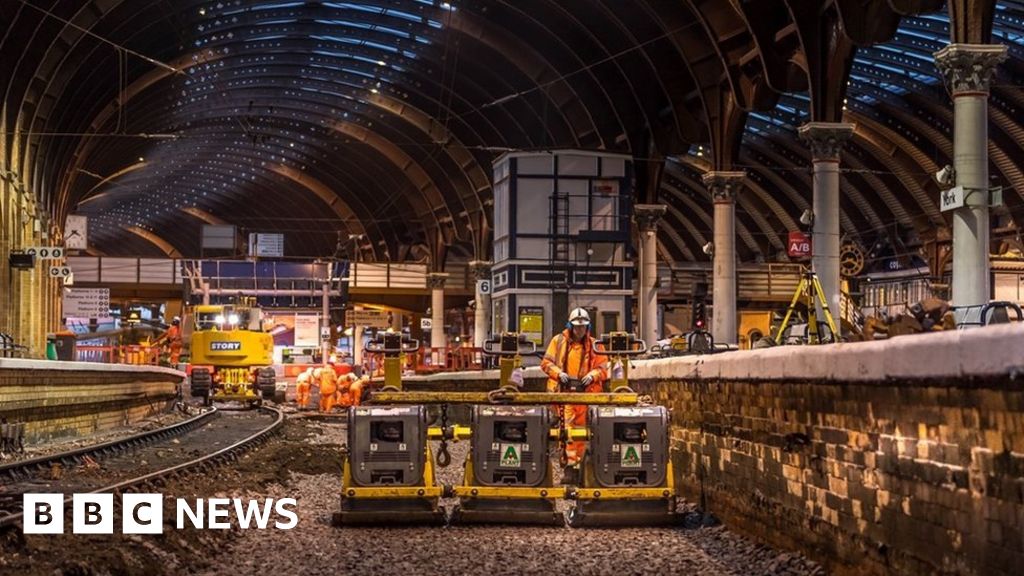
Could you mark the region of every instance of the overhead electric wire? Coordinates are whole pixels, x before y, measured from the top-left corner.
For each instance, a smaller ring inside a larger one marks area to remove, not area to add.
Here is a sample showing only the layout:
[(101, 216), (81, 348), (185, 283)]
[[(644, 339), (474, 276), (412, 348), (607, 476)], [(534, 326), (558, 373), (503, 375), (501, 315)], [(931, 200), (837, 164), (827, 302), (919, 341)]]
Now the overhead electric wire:
[(120, 50), (144, 60), (150, 63), (178, 74), (184, 74), (184, 71), (164, 62), (130, 49), (122, 45), (107, 39), (93, 32), (57, 15), (52, 12), (34, 4), (28, 0), (17, 0), (24, 5), (39, 11), (87, 35), (112, 46), (116, 49)]
[(466, 116), (476, 113), (490, 107), (496, 106), (564, 81), (570, 77), (587, 71), (597, 66), (607, 63), (627, 54), (642, 48), (657, 41), (670, 37), (694, 26), (700, 25), (700, 21), (696, 20), (644, 41), (574, 70), (560, 75), (553, 79), (526, 89), (503, 96), (491, 102), (486, 103), (454, 116), (456, 118), (461, 120)]

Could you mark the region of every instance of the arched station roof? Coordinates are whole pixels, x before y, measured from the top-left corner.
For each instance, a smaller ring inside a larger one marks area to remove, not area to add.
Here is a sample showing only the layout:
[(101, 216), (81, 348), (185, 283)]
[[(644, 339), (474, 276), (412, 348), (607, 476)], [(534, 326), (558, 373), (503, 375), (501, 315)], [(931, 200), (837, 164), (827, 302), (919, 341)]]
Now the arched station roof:
[(991, 173), (1007, 189), (1005, 207), (994, 211), (995, 229), (1013, 231), (1024, 214), (1024, 92), (1024, 1), (840, 0), (636, 0), (627, 11), (617, 0), (570, 2), (555, 0), (366, 0), (357, 2), (245, 0), (10, 0), (0, 3), (1, 166), (30, 190), (56, 223), (72, 212), (91, 216), (91, 241), (101, 254), (198, 254), (201, 223), (231, 223), (244, 232), (286, 232), (290, 256), (312, 257), (343, 253), (373, 260), (442, 260), (447, 252), (486, 260), (491, 212), (490, 163), (501, 151), (572, 147), (628, 152), (637, 159), (637, 199), (669, 204), (659, 240), (663, 256), (691, 261), (711, 231), (711, 201), (699, 177), (710, 169), (745, 169), (750, 181), (738, 205), (738, 246), (742, 260), (780, 260), (785, 235), (811, 201), (810, 154), (794, 130), (805, 121), (850, 121), (858, 126), (843, 155), (842, 231), (865, 246), (898, 245), (909, 250), (948, 235), (948, 216), (938, 212), (932, 172), (952, 160), (952, 107), (931, 54), (951, 41), (1007, 43), (1011, 57), (1000, 66), (990, 98)]

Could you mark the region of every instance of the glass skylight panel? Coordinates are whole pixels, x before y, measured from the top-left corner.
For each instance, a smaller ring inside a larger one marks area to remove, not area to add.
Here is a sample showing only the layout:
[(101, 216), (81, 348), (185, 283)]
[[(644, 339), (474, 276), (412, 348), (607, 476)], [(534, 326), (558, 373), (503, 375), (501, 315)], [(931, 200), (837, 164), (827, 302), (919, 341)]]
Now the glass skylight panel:
[(398, 53), (399, 49), (395, 47), (370, 41), (364, 41), (360, 44), (394, 53)]
[(313, 22), (320, 24), (335, 26), (342, 26), (365, 29), (370, 29), (374, 28), (374, 25), (367, 23), (348, 20), (332, 19), (330, 20), (318, 19)]
[(280, 9), (293, 8), (303, 6), (306, 2), (283, 2), (266, 4), (251, 6), (249, 10), (253, 11), (274, 10)]

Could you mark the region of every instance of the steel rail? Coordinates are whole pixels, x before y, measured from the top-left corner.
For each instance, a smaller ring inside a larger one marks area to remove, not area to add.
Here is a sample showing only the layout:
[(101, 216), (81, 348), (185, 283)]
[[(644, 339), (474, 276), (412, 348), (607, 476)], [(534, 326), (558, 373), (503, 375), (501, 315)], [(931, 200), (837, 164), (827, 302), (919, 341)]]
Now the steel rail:
[[(274, 407), (262, 406), (259, 411), (276, 414), (275, 421), (260, 430), (228, 446), (210, 454), (189, 461), (104, 487), (79, 493), (118, 493), (129, 492), (134, 488), (142, 486), (154, 486), (169, 478), (176, 478), (188, 472), (196, 470), (207, 470), (236, 459), (240, 453), (263, 442), (281, 427), (285, 419), (282, 411)], [(0, 517), (0, 529), (18, 524), (23, 516), (23, 511)], [(65, 498), (65, 511), (72, 500), (72, 495)], [(214, 410), (207, 411), (212, 414)]]

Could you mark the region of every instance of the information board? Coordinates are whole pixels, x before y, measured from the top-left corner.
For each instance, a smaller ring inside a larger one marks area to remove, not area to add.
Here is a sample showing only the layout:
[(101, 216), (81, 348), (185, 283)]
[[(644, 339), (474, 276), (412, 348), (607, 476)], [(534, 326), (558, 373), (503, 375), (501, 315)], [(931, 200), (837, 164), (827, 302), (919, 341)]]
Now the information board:
[(319, 315), (301, 314), (296, 314), (294, 324), (294, 345), (297, 347), (315, 347), (320, 345), (320, 319)]
[(63, 293), (63, 316), (79, 318), (102, 318), (110, 316), (109, 310), (110, 292), (108, 288), (64, 288)]

